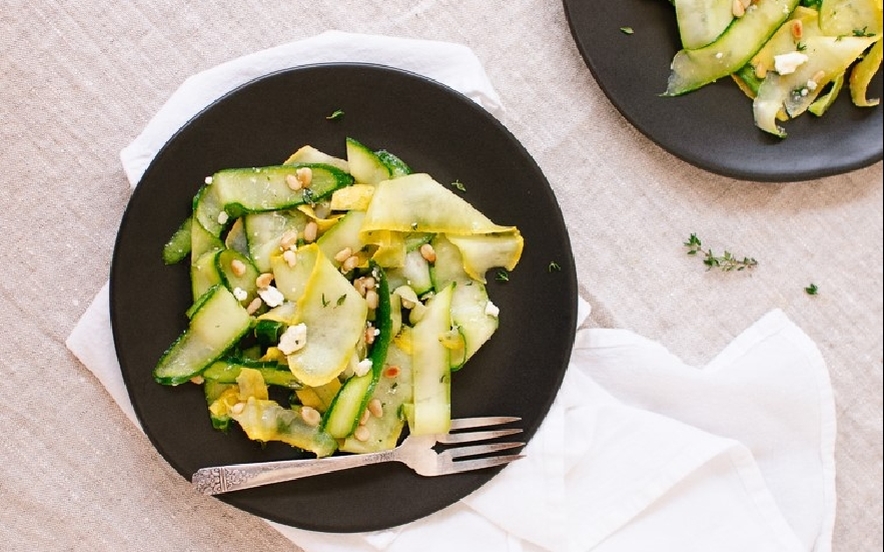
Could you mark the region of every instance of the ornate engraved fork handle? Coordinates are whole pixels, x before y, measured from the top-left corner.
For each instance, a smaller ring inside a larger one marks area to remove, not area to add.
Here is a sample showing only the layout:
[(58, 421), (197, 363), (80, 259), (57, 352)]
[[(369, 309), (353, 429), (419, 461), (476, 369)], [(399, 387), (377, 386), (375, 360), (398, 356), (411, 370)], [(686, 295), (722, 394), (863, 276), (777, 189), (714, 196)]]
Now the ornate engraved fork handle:
[(395, 450), (374, 453), (339, 456), (326, 458), (243, 464), (203, 468), (193, 474), (192, 482), (198, 491), (204, 494), (213, 495), (306, 477), (388, 461), (395, 460)]

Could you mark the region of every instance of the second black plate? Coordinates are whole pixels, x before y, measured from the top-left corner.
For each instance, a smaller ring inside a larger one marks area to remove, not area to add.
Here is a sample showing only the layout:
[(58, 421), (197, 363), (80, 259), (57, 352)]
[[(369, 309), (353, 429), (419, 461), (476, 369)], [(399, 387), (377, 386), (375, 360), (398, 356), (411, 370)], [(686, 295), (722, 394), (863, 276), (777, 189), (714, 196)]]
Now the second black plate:
[[(667, 98), (659, 96), (666, 88), (670, 64), (680, 45), (674, 10), (667, 0), (620, 0), (613, 2), (582, 0), (563, 0), (573, 37), (590, 70), (605, 94), (626, 119), (650, 139), (674, 155), (708, 171), (740, 179), (770, 182), (807, 180), (847, 172), (882, 160), (884, 119), (882, 107), (861, 108), (851, 105), (848, 91), (844, 89), (833, 107), (820, 119), (808, 113), (784, 124), (789, 136), (783, 140), (763, 132), (754, 126), (751, 102), (728, 77), (681, 97)], [(869, 88), (869, 97), (881, 98), (882, 76), (880, 70)], [(633, 34), (622, 33), (621, 27), (631, 27)]]

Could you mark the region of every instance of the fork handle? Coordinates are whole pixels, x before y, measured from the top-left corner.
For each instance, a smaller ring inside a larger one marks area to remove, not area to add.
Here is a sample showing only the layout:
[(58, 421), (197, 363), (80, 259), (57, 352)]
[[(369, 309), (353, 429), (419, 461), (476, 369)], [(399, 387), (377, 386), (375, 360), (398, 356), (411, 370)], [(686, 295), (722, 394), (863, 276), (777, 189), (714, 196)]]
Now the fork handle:
[(198, 491), (207, 495), (214, 495), (317, 475), (394, 460), (393, 450), (366, 454), (338, 456), (324, 458), (239, 464), (202, 468), (193, 474), (192, 482)]

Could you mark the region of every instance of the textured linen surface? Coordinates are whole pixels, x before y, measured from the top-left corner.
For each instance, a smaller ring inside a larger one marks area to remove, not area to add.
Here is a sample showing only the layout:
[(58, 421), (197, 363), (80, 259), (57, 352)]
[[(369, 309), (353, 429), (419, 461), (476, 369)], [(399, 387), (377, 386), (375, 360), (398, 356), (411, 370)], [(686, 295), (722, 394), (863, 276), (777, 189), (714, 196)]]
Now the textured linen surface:
[[(62, 2), (6, 0), (0, 8), (0, 157), (3, 163), (2, 238), (11, 261), (3, 262), (0, 356), (0, 376), (3, 466), (0, 470), (0, 537), (9, 550), (298, 550), (289, 541), (252, 516), (198, 496), (162, 460), (144, 436), (133, 427), (99, 382), (64, 348), (67, 335), (106, 280), (116, 230), (130, 192), (118, 155), (187, 77), (230, 59), (329, 29), (451, 41), (468, 45), (479, 57), (506, 109), (501, 119), (536, 159), (557, 193), (571, 235), (582, 294), (594, 307), (589, 326), (628, 329), (659, 342), (690, 364), (705, 365), (739, 333), (772, 308), (780, 308), (818, 344), (831, 374), (837, 414), (837, 506), (832, 549), (838, 552), (882, 549), (882, 164), (816, 181), (786, 184), (741, 182), (703, 172), (662, 151), (629, 126), (607, 101), (577, 52), (560, 3), (535, 0), (475, 2), (389, 0), (385, 2)], [(680, 244), (694, 231), (710, 246), (756, 257), (761, 265), (748, 275), (707, 272)], [(813, 281), (820, 294), (810, 298), (802, 289)]]

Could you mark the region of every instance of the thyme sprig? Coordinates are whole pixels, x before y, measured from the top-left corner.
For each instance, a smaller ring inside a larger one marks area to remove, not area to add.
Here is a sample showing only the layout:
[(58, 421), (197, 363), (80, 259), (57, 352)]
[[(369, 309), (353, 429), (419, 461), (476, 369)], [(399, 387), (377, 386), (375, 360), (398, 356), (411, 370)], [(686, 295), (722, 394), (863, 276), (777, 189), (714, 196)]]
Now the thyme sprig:
[(758, 265), (757, 260), (751, 257), (744, 257), (740, 259), (736, 257), (726, 249), (721, 256), (715, 255), (712, 249), (704, 249), (701, 241), (695, 233), (691, 233), (689, 240), (683, 243), (688, 249), (687, 254), (694, 256), (701, 255), (708, 270), (716, 268), (726, 272), (733, 271), (741, 271), (753, 268)]

